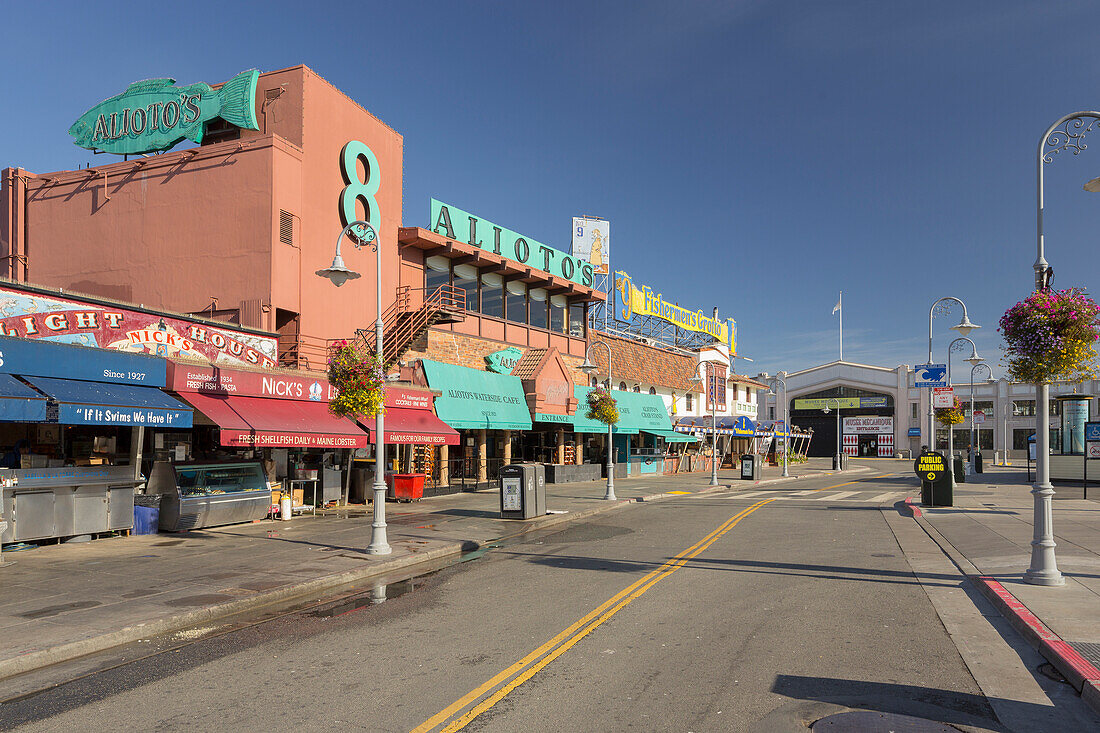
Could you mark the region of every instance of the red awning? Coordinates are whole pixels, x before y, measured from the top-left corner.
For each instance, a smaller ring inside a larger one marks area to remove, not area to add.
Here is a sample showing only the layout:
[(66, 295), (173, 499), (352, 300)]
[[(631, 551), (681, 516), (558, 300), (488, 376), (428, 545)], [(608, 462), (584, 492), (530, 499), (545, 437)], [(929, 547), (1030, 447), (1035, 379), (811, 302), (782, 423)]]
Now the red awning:
[(368, 446), (368, 436), (350, 420), (336, 417), (329, 412), (327, 402), (312, 402), (240, 396), (214, 396), (196, 393), (183, 392), (179, 396), (220, 427), (219, 443), (224, 446), (243, 447), (352, 448), (359, 448)]
[[(390, 444), (444, 445), (457, 445), (461, 442), (457, 431), (440, 420), (431, 410), (393, 407), (387, 407), (384, 414), (385, 443)], [(375, 419), (361, 416), (358, 420), (359, 426), (373, 434), (375, 427)]]

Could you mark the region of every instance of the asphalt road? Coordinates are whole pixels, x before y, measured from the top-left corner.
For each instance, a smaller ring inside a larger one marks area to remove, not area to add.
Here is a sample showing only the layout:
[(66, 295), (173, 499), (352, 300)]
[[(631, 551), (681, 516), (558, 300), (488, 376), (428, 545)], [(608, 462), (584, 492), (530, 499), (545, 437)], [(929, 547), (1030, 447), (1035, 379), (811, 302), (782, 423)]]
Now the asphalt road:
[[(1007, 730), (955, 646), (922, 585), (958, 585), (958, 577), (915, 577), (887, 519), (912, 486), (907, 477), (872, 476), (852, 483), (834, 476), (796, 481), (765, 490), (691, 495), (631, 506), (555, 532), (533, 534), (429, 575), (231, 631), (179, 635), (181, 646), (0, 705), (0, 727), (32, 731), (200, 729), (213, 730), (724, 731), (804, 731), (806, 722), (852, 708), (907, 715), (976, 730)], [(1077, 721), (1077, 708), (1058, 716), (1073, 696), (1055, 696), (1048, 705), (1016, 704), (1021, 719)]]

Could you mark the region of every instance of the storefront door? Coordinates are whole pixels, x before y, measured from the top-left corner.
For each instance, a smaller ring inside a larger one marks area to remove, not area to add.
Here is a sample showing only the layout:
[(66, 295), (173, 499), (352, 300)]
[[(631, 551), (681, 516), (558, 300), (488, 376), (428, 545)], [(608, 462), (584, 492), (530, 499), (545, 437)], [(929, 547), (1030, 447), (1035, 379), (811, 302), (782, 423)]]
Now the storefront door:
[(858, 435), (858, 455), (861, 457), (877, 457), (878, 451), (878, 435)]

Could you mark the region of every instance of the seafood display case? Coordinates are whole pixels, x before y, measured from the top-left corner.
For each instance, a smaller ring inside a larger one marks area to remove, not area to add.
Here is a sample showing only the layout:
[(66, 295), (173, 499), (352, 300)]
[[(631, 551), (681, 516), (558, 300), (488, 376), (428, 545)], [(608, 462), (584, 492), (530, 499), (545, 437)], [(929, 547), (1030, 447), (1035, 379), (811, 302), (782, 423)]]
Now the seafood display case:
[(147, 493), (161, 495), (159, 528), (163, 531), (179, 531), (251, 521), (266, 518), (271, 502), (271, 490), (260, 461), (225, 461), (221, 462), (155, 463), (151, 472)]

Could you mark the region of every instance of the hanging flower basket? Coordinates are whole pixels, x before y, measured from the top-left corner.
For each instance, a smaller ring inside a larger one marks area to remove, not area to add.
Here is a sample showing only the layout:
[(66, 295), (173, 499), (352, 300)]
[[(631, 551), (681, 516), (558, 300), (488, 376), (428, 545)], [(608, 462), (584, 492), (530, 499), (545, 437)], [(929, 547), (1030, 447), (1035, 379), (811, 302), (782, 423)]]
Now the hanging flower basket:
[(616, 401), (606, 387), (596, 387), (591, 389), (587, 396), (588, 409), (586, 415), (587, 419), (593, 419), (611, 425), (619, 422), (619, 414)]
[(1080, 381), (1090, 378), (1095, 374), (1096, 342), (1100, 335), (1100, 307), (1079, 288), (1058, 291), (1044, 290), (1035, 292), (1013, 306), (1001, 317), (999, 330), (1004, 338), (1009, 376), (1017, 381), (1047, 383), (1057, 380)]
[(385, 385), (385, 372), (376, 355), (362, 353), (359, 347), (342, 340), (332, 349), (328, 363), (328, 380), (337, 391), (337, 395), (329, 404), (330, 411), (338, 417), (354, 417), (358, 415), (373, 417), (384, 411)]
[(964, 413), (962, 409), (960, 400), (956, 396), (952, 407), (948, 408), (937, 408), (935, 411), (935, 420), (944, 426), (960, 424), (964, 419)]

